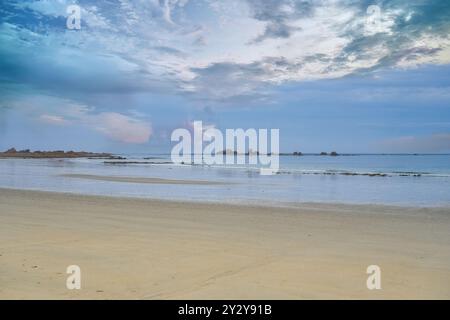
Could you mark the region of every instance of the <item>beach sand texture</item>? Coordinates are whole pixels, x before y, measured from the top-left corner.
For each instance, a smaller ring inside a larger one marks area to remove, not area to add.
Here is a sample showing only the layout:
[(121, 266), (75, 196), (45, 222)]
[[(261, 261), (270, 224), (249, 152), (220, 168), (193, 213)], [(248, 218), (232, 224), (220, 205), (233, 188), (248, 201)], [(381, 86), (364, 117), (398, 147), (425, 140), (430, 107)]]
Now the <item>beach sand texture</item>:
[[(356, 205), (306, 204), (293, 208), (285, 208), (170, 202), (139, 199), (126, 199), (0, 189), (0, 299), (7, 299), (242, 299), (316, 299), (320, 298), (355, 299), (415, 299), (450, 299), (450, 208), (414, 208)], [(67, 290), (66, 285), (66, 267), (77, 264), (82, 269), (82, 290)], [(382, 290), (368, 290), (366, 286), (366, 267), (374, 264), (381, 267)]]

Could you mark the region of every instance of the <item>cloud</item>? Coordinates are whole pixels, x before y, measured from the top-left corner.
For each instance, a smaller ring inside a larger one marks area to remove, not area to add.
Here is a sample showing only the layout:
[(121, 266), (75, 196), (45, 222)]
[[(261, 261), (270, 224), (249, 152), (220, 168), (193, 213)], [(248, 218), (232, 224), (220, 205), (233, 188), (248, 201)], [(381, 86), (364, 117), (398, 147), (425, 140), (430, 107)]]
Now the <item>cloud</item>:
[(152, 134), (152, 127), (150, 123), (129, 116), (114, 112), (106, 112), (97, 114), (87, 113), (84, 111), (71, 110), (67, 114), (72, 114), (72, 120), (68, 120), (63, 117), (64, 116), (43, 114), (38, 118), (40, 122), (49, 125), (55, 125), (60, 126), (70, 124), (81, 127), (85, 126), (100, 133), (113, 141), (129, 144), (141, 144), (146, 143), (149, 141)]
[[(251, 15), (257, 20), (266, 23), (264, 32), (249, 42), (249, 61), (238, 59), (211, 63), (205, 66), (190, 68), (195, 75), (191, 84), (195, 87), (194, 91), (207, 93), (219, 100), (251, 96), (258, 99), (260, 93), (267, 90), (267, 85), (276, 85), (286, 82), (302, 82), (311, 80), (340, 78), (354, 74), (372, 73), (389, 68), (409, 68), (424, 64), (441, 64), (450, 62), (450, 40), (447, 36), (450, 30), (450, 22), (444, 18), (450, 16), (450, 5), (437, 1), (428, 2), (418, 1), (391, 1), (379, 2), (380, 13), (379, 26), (374, 29), (368, 23), (369, 14), (367, 10), (370, 2), (332, 1), (269, 1), (249, 0)], [(219, 89), (206, 85), (213, 78), (217, 80)], [(254, 49), (265, 53), (258, 56), (252, 55)]]
[(86, 119), (97, 131), (114, 140), (120, 142), (132, 144), (142, 144), (148, 142), (152, 133), (152, 129), (150, 124), (118, 113), (109, 112), (107, 113), (101, 113)]
[(230, 0), (225, 4), (215, 0), (123, 0), (116, 2), (103, 2), (79, 1), (82, 11), (82, 29), (78, 31), (67, 30), (65, 26), (66, 7), (72, 1), (12, 1), (2, 7), (0, 22), (0, 56), (1, 80), (42, 89), (60, 96), (152, 92), (174, 94), (186, 94), (198, 100), (213, 100), (217, 102), (240, 101), (244, 104), (250, 100), (261, 102), (267, 94), (267, 88), (287, 82), (301, 82), (320, 79), (333, 79), (355, 74), (376, 72), (388, 68), (408, 68), (423, 64), (450, 63), (450, 19), (450, 3), (446, 1), (377, 1), (380, 8), (379, 28), (367, 31), (368, 7), (373, 2), (365, 1), (306, 0)]
[(44, 115), (39, 116), (39, 120), (44, 123), (54, 125), (60, 125), (60, 126), (69, 124), (69, 121), (60, 116), (50, 115), (46, 114), (42, 114)]
[(263, 34), (259, 35), (252, 43), (257, 43), (272, 38), (288, 38), (296, 31), (302, 30), (301, 28), (290, 25), (297, 20), (312, 14), (315, 6), (313, 1), (300, 1), (266, 0), (247, 0), (252, 14), (255, 19), (265, 22), (266, 26)]
[(377, 144), (380, 149), (390, 152), (399, 153), (417, 153), (421, 152), (426, 153), (435, 153), (450, 152), (450, 133), (442, 133), (438, 134), (434, 134), (427, 136), (406, 136), (394, 138), (382, 141)]
[[(254, 97), (260, 94), (259, 89), (264, 78), (267, 73), (264, 67), (261, 63), (256, 62), (249, 64), (221, 63), (213, 64), (203, 68), (196, 68), (192, 70), (197, 76), (189, 83), (192, 87), (192, 92), (203, 92), (205, 97), (218, 101), (225, 98), (234, 97), (242, 97), (250, 95)], [(238, 83), (243, 84), (239, 87), (235, 86)]]
[(302, 30), (299, 28), (297, 28), (282, 24), (269, 24), (266, 28), (263, 34), (259, 36), (252, 42), (250, 43), (256, 43), (264, 41), (265, 39), (272, 38), (289, 38), (293, 32), (297, 30)]
[(47, 96), (33, 94), (21, 97), (12, 101), (6, 101), (5, 104), (22, 113), (24, 117), (34, 119), (39, 124), (49, 126), (65, 126), (70, 125), (72, 129), (84, 130), (87, 129), (97, 132), (113, 141), (128, 144), (143, 144), (148, 142), (152, 136), (153, 131), (151, 122), (142, 114), (132, 109), (129, 114), (125, 114), (117, 112), (100, 112), (95, 108), (70, 100)]

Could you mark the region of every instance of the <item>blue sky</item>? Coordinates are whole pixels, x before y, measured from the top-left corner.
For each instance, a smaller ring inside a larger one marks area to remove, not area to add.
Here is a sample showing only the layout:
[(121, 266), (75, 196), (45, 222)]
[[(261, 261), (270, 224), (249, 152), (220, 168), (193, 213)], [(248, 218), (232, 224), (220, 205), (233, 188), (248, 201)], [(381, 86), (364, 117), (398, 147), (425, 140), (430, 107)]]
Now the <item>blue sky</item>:
[[(311, 152), (336, 150), (342, 152), (450, 152), (450, 2), (446, 1), (229, 0), (212, 0), (26, 1), (2, 1), (0, 5), (0, 148), (63, 149), (122, 152), (170, 152), (170, 133), (177, 127), (190, 127), (194, 120), (202, 120), (206, 125), (220, 128), (279, 128), (281, 150)], [(81, 30), (69, 30), (66, 25), (67, 7), (75, 3), (81, 8)]]

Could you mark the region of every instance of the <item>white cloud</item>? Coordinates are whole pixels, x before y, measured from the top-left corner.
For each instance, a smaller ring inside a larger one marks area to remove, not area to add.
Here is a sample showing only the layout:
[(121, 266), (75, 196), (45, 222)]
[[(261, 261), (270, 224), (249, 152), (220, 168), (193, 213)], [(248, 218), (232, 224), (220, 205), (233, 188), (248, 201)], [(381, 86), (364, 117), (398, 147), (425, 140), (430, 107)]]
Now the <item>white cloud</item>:
[[(37, 72), (42, 65), (50, 65), (50, 74), (57, 74), (61, 83), (72, 85), (74, 89), (87, 90), (83, 85), (92, 78), (98, 90), (147, 90), (161, 91), (161, 86), (206, 99), (224, 100), (231, 97), (252, 95), (262, 87), (286, 82), (336, 78), (363, 71), (375, 70), (386, 67), (410, 67), (418, 64), (450, 62), (450, 41), (447, 36), (449, 29), (440, 17), (427, 17), (431, 22), (424, 24), (421, 11), (406, 1), (387, 3), (381, 9), (380, 27), (377, 32), (366, 32), (367, 11), (356, 1), (319, 0), (315, 1), (275, 0), (190, 0), (120, 0), (120, 7), (108, 2), (82, 6), (82, 19), (88, 27), (78, 32), (48, 30), (42, 33), (3, 27), (2, 34), (9, 34), (5, 47), (42, 53), (35, 61)], [(67, 1), (27, 1), (20, 5), (51, 17), (64, 17)], [(220, 88), (214, 83), (209, 82), (211, 72), (228, 84), (226, 88)], [(223, 74), (217, 74), (217, 65), (228, 65)], [(403, 21), (407, 26), (397, 27), (396, 21)], [(21, 39), (19, 45), (10, 39)], [(58, 64), (48, 64), (57, 58)], [(439, 15), (439, 10), (429, 11)]]
[(97, 115), (88, 117), (87, 120), (95, 129), (113, 140), (125, 143), (134, 144), (140, 144), (148, 142), (152, 133), (152, 129), (150, 124), (146, 122), (132, 118), (128, 116), (112, 112), (102, 113)]
[[(37, 119), (37, 121), (46, 125), (60, 126), (69, 125), (74, 127), (85, 128), (98, 132), (109, 139), (115, 141), (128, 144), (142, 144), (148, 142), (152, 135), (152, 125), (150, 121), (146, 120), (145, 116), (131, 112), (129, 115), (116, 112), (97, 112), (95, 108), (80, 104), (70, 100), (54, 97), (38, 95), (32, 95), (7, 103), (11, 107), (28, 115), (29, 117)], [(47, 113), (41, 113), (43, 109)]]
[(69, 124), (69, 121), (68, 121), (61, 116), (60, 116), (44, 114), (39, 117), (39, 119), (40, 121), (47, 124), (56, 125), (65, 125)]

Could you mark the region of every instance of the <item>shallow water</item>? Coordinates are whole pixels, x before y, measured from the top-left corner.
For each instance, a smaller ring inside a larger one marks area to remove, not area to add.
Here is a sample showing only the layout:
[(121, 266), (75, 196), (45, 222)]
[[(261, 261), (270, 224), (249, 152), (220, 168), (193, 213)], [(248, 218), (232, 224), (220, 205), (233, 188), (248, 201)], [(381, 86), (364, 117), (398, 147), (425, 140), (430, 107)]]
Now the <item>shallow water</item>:
[[(152, 162), (145, 164), (107, 164), (109, 160), (93, 159), (0, 159), (0, 187), (54, 191), (113, 196), (126, 196), (162, 199), (267, 204), (312, 202), (366, 203), (417, 206), (450, 206), (450, 155), (367, 155), (331, 157), (327, 156), (280, 156), (280, 174), (269, 176), (260, 176), (258, 167), (253, 165), (218, 166), (199, 166), (167, 164), (168, 156), (154, 154), (151, 159), (143, 159), (150, 155), (121, 155), (127, 157), (125, 161)], [(63, 176), (65, 174), (79, 174), (193, 180), (201, 180), (227, 182), (225, 185), (169, 185), (90, 180)], [(382, 174), (387, 176), (370, 176), (366, 174)]]

